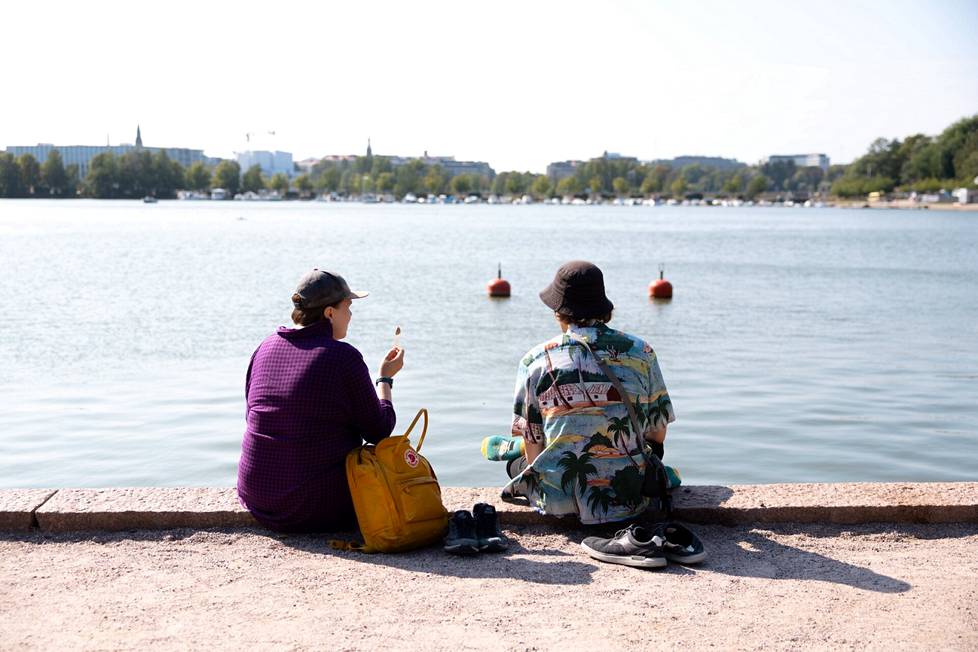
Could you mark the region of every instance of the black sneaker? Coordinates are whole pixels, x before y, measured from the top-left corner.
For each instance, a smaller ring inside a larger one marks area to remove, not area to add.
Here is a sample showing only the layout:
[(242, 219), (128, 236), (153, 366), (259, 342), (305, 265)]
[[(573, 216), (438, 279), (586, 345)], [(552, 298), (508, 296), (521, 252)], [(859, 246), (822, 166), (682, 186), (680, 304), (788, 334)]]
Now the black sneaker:
[(663, 552), (668, 560), (682, 564), (693, 564), (701, 562), (706, 559), (707, 555), (704, 546), (698, 537), (687, 528), (676, 522), (666, 522), (655, 525), (655, 534), (663, 539)]
[(448, 527), (448, 533), (445, 539), (443, 550), (448, 553), (462, 555), (472, 555), (478, 553), (478, 542), (476, 532), (476, 522), (471, 513), (465, 510), (458, 510), (449, 518)]
[(508, 541), (501, 531), (497, 514), (493, 505), (478, 502), (473, 509), (479, 552), (502, 552), (508, 548)]
[(639, 525), (634, 524), (617, 532), (613, 538), (607, 539), (596, 537), (586, 537), (581, 545), (588, 555), (601, 561), (640, 568), (657, 568), (667, 566), (667, 560), (662, 550), (663, 539), (655, 535), (646, 528)]

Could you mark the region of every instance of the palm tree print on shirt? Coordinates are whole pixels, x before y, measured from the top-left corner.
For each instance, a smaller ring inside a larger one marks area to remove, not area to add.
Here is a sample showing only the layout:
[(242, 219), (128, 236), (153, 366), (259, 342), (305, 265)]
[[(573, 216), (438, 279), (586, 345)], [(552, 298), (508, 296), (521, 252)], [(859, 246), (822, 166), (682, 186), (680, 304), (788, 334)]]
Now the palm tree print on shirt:
[(660, 423), (664, 426), (668, 423), (671, 409), (671, 401), (668, 395), (663, 395), (647, 405), (648, 413), (648, 419), (654, 426), (658, 426)]
[(590, 453), (584, 452), (579, 456), (572, 451), (565, 451), (557, 465), (565, 470), (561, 478), (561, 489), (567, 492), (567, 485), (572, 485), (576, 479), (579, 488), (579, 492), (582, 496), (587, 488), (587, 479), (588, 475), (597, 473), (597, 469), (594, 465), (590, 463), (591, 457)]
[(615, 445), (621, 447), (623, 442), (627, 447), (628, 437), (631, 432), (630, 422), (629, 418), (613, 417), (609, 421), (609, 425), (608, 429), (609, 433), (613, 434)]
[(607, 515), (608, 511), (614, 500), (614, 495), (612, 489), (606, 486), (593, 486), (589, 488), (587, 501), (587, 505), (592, 512), (596, 513), (599, 507), (604, 515)]

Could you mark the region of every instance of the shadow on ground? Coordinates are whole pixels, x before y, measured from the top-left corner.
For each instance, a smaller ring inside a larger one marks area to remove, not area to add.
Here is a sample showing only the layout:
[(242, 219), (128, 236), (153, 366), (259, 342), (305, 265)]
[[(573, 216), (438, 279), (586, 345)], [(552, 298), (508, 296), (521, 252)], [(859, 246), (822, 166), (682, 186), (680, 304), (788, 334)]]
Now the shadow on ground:
[[(227, 535), (231, 544), (238, 537), (256, 535), (276, 540), (283, 545), (305, 553), (339, 557), (364, 563), (412, 571), (464, 578), (508, 578), (549, 585), (588, 585), (602, 564), (585, 556), (577, 545), (585, 536), (612, 536), (621, 524), (585, 528), (555, 519), (545, 525), (506, 526), (505, 530), (511, 537), (511, 548), (505, 553), (480, 555), (467, 558), (448, 555), (436, 547), (398, 554), (369, 554), (333, 550), (328, 543), (329, 538), (354, 538), (354, 533), (284, 535), (254, 528), (214, 529), (142, 530), (103, 532), (47, 533), (36, 531), (22, 533), (0, 532), (0, 540), (34, 545), (80, 542), (107, 544), (123, 541), (168, 542), (185, 540), (201, 533)], [(846, 539), (843, 549), (864, 546), (929, 546), (932, 540), (978, 536), (978, 524), (896, 524), (892, 523), (845, 525), (784, 523), (748, 526), (690, 525), (703, 541), (710, 556), (703, 564), (687, 568), (673, 564), (663, 570), (647, 572), (674, 574), (716, 573), (773, 580), (804, 580), (828, 582), (880, 593), (903, 593), (913, 588), (905, 581), (814, 551), (831, 545), (831, 539)], [(810, 539), (812, 545), (789, 545), (777, 540), (787, 537)]]
[[(733, 576), (762, 578), (776, 580), (808, 580), (834, 583), (881, 593), (902, 593), (911, 589), (912, 585), (900, 579), (881, 574), (867, 568), (836, 559), (817, 552), (781, 543), (774, 538), (779, 534), (800, 534), (811, 536), (804, 524), (791, 527), (739, 528), (715, 526), (703, 530), (703, 537), (711, 552), (709, 570)], [(860, 526), (857, 533), (847, 529), (858, 540), (859, 536), (893, 531), (892, 527), (874, 530), (870, 527)]]
[[(272, 535), (286, 545), (302, 552), (353, 559), (368, 564), (461, 578), (487, 578), (514, 579), (546, 585), (580, 585), (589, 584), (597, 568), (591, 560), (581, 555), (581, 561), (574, 560), (573, 555), (563, 550), (543, 548), (528, 548), (521, 544), (522, 536), (511, 537), (509, 549), (503, 553), (488, 553), (470, 556), (449, 555), (440, 550), (440, 546), (402, 553), (386, 554), (370, 554), (335, 550), (327, 543), (327, 537), (304, 535)], [(556, 558), (548, 562), (525, 558), (534, 556)], [(342, 538), (353, 538), (353, 533), (345, 534)]]
[[(816, 552), (776, 541), (777, 535), (803, 535), (817, 541), (815, 547), (824, 545), (823, 539), (838, 538), (865, 539), (865, 545), (874, 545), (870, 537), (883, 535), (895, 541), (906, 541), (901, 545), (924, 545), (923, 541), (942, 538), (953, 538), (978, 535), (978, 526), (972, 524), (934, 525), (899, 524), (872, 524), (837, 526), (832, 524), (785, 524), (757, 526), (690, 525), (703, 541), (710, 556), (704, 563), (687, 567), (671, 563), (663, 572), (681, 574), (711, 572), (740, 577), (749, 577), (776, 580), (804, 580), (828, 582), (880, 593), (903, 593), (913, 588), (908, 582)], [(550, 531), (557, 530), (570, 542), (577, 543), (587, 536), (609, 537), (615, 535), (615, 527), (606, 525), (589, 529), (563, 528), (556, 524)]]

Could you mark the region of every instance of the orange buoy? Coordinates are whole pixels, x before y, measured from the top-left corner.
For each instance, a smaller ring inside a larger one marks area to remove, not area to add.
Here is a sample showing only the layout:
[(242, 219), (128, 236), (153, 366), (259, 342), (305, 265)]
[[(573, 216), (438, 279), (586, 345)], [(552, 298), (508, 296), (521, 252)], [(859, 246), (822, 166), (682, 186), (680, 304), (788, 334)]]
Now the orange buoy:
[(659, 279), (655, 280), (649, 287), (649, 297), (659, 299), (672, 299), (673, 288), (671, 283), (663, 278), (664, 274), (664, 266), (660, 264), (660, 274)]
[(488, 293), (490, 297), (510, 297), (511, 293), (511, 288), (509, 282), (501, 278), (501, 265), (500, 263), (498, 270), (497, 278), (490, 281), (487, 287)]

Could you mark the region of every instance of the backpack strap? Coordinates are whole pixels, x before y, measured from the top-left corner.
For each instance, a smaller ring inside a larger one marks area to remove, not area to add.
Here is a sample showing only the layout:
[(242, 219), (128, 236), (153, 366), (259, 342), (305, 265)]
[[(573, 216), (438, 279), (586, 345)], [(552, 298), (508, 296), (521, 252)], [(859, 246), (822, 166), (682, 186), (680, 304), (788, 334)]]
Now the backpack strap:
[[(640, 427), (635, 409), (627, 392), (618, 378), (603, 359), (595, 354), (586, 340), (571, 331), (567, 331), (568, 337), (585, 348), (595, 360), (598, 365), (620, 395), (628, 413), (630, 421), (638, 439), (639, 447), (646, 463), (646, 474), (654, 472), (658, 495), (654, 497), (659, 501), (659, 507), (667, 516), (671, 515), (671, 497), (668, 493), (667, 478), (663, 463), (655, 453), (646, 450), (643, 431)], [(639, 465), (629, 451), (626, 443), (625, 453), (638, 469)]]
[(428, 424), (428, 412), (426, 408), (421, 408), (418, 412), (405, 432), (403, 436), (406, 437), (411, 433), (418, 420), (423, 416), (424, 418), (422, 428), (422, 432), (415, 450), (420, 451), (427, 432)]
[(372, 554), (378, 552), (378, 550), (369, 547), (364, 544), (354, 541), (350, 541), (335, 539), (330, 539), (327, 542), (330, 547), (336, 550), (344, 551), (363, 552), (361, 553)]

